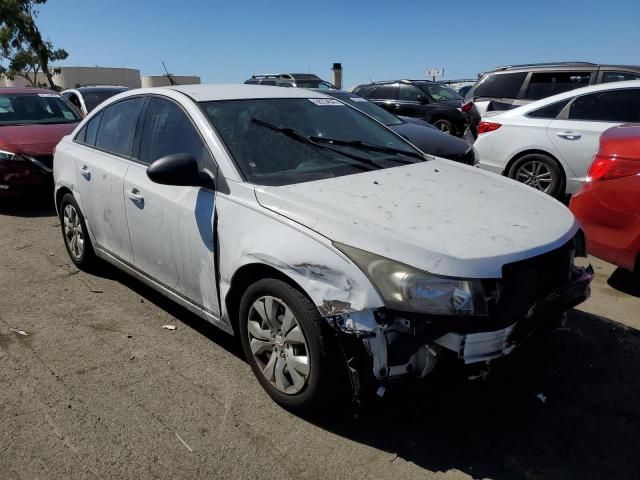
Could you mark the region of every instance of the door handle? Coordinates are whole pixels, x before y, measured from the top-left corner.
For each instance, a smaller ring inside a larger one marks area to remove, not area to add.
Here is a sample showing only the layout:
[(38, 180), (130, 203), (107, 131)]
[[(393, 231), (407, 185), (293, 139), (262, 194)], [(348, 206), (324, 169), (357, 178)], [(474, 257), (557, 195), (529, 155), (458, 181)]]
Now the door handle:
[(143, 203), (144, 201), (144, 197), (142, 196), (137, 188), (132, 188), (131, 190), (127, 191), (127, 196), (133, 201), (139, 203)]
[(581, 136), (579, 133), (571, 132), (557, 132), (556, 135), (561, 138), (568, 140), (577, 140), (581, 138)]
[(89, 180), (91, 176), (91, 175), (90, 171), (86, 165), (84, 165), (80, 168), (80, 172), (85, 179)]

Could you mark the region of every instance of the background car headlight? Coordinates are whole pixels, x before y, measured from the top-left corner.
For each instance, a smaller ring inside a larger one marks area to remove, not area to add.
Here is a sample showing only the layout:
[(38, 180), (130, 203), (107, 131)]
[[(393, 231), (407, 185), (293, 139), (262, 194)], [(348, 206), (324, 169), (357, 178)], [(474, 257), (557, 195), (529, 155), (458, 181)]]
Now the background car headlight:
[(20, 160), (20, 156), (15, 153), (6, 151), (0, 150), (0, 161)]
[(340, 243), (333, 244), (357, 264), (369, 278), (380, 293), (389, 308), (410, 312), (445, 315), (487, 315), (487, 306), (482, 285), (479, 280), (444, 277), (431, 274), (390, 259)]

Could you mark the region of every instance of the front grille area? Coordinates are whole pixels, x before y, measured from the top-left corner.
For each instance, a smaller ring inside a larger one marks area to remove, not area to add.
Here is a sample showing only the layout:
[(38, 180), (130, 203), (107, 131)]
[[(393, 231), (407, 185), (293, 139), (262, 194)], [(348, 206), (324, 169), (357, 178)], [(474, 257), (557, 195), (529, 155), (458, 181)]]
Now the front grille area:
[(571, 275), (575, 247), (573, 239), (561, 247), (545, 254), (525, 260), (508, 264), (503, 267), (503, 276), (501, 280), (487, 283), (485, 287), (488, 296), (492, 291), (497, 293), (489, 302), (489, 313), (493, 318), (507, 320), (520, 318), (526, 314), (534, 303), (546, 297), (555, 290), (569, 283)]

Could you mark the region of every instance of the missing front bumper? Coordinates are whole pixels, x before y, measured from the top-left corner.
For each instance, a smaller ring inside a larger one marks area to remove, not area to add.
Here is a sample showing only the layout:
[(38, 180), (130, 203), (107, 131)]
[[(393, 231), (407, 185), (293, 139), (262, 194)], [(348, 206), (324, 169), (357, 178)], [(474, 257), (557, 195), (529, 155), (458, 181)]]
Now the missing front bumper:
[(337, 333), (354, 386), (359, 390), (366, 384), (380, 384), (391, 379), (411, 375), (422, 378), (433, 370), (441, 354), (447, 351), (451, 352), (465, 364), (485, 362), (508, 355), (536, 331), (555, 326), (567, 310), (587, 299), (590, 294), (590, 283), (593, 277), (593, 269), (589, 266), (583, 268), (573, 267), (570, 281), (553, 291), (530, 306), (524, 315), (496, 327), (496, 320), (490, 316), (473, 318), (414, 315), (382, 309), (350, 313), (326, 317)]

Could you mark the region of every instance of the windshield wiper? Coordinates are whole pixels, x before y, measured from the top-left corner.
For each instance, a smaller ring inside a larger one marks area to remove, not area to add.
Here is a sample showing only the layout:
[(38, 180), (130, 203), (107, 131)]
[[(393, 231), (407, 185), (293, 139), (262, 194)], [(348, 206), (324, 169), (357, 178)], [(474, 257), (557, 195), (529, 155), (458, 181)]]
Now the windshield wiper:
[[(358, 148), (376, 151), (396, 154), (400, 154), (422, 160), (425, 160), (424, 156), (420, 153), (374, 144), (360, 140), (343, 140), (313, 136), (315, 137), (310, 137), (313, 141)], [(403, 163), (415, 163), (409, 161), (394, 159), (396, 161)]]
[(377, 163), (369, 159), (348, 153), (314, 141), (314, 137), (308, 137), (298, 130), (288, 127), (280, 127), (255, 117), (251, 117), (252, 122), (283, 134), (288, 137), (303, 143), (311, 145), (317, 148), (328, 150), (339, 154), (379, 169), (381, 166)]

